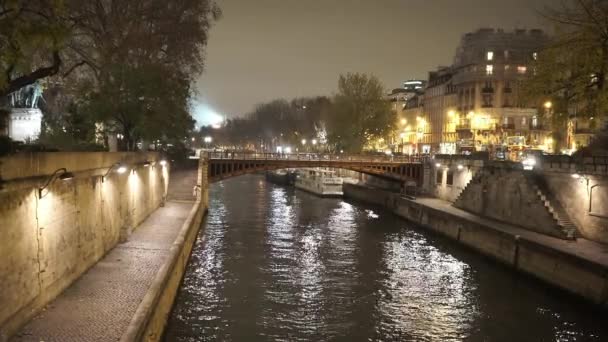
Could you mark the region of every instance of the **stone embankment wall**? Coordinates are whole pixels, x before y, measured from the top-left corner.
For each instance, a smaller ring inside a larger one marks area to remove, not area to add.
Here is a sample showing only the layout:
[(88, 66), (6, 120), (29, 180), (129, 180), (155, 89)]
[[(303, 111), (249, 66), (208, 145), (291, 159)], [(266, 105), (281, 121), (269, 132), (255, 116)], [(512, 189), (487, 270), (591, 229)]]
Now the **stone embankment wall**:
[[(519, 234), (513, 229), (506, 229), (493, 221), (468, 218), (467, 215), (460, 215), (426, 205), (422, 203), (401, 198), (400, 195), (375, 189), (368, 189), (358, 185), (346, 184), (344, 188), (347, 197), (366, 202), (385, 206), (396, 214), (429, 230), (445, 236), (513, 268), (518, 271), (531, 275), (547, 283), (584, 298), (597, 305), (608, 308), (608, 266), (575, 255), (546, 243), (540, 234)], [(567, 246), (567, 241), (556, 240)], [(519, 229), (522, 233), (527, 231)]]
[(539, 195), (534, 185), (530, 183), (523, 171), (500, 168), (486, 167), (468, 184), (454, 203), (454, 206), (480, 216), (498, 220), (525, 228), (532, 231), (560, 238), (567, 238), (567, 234), (561, 228), (544, 201)]
[[(120, 241), (128, 236), (132, 230), (162, 203), (166, 194), (169, 172), (169, 168), (160, 165), (158, 155), (154, 153), (32, 153), (0, 158), (0, 304), (0, 336), (10, 336), (15, 330), (67, 287)], [(69, 180), (54, 180), (43, 193), (43, 197), (39, 198), (39, 187), (43, 186), (53, 172), (64, 167), (75, 176)], [(124, 163), (129, 170), (122, 175), (111, 171), (106, 178), (101, 177), (116, 163)], [(151, 162), (149, 166), (144, 165), (145, 160)]]
[[(573, 163), (569, 160), (556, 160), (544, 161), (541, 167), (542, 173), (549, 189), (561, 204), (584, 238), (608, 244), (608, 157), (601, 158), (586, 158), (580, 163)], [(575, 173), (580, 178), (572, 178)]]
[[(427, 193), (446, 201), (452, 202), (458, 207), (484, 217), (496, 219), (548, 235), (568, 238), (573, 235), (602, 243), (608, 243), (608, 157), (601, 160), (597, 158), (587, 158), (575, 162), (569, 156), (549, 156), (538, 163), (533, 171), (523, 171), (520, 163), (496, 162), (468, 159), (461, 156), (439, 156), (428, 165), (430, 171), (425, 182), (428, 186)], [(448, 173), (451, 179), (448, 183)], [(580, 177), (574, 179), (575, 174)]]

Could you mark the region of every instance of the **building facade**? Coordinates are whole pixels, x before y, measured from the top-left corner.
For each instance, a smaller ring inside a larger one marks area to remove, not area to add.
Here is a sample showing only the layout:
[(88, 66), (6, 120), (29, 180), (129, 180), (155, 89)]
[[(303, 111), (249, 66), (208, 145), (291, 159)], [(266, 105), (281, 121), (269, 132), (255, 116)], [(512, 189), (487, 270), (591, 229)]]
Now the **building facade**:
[(452, 115), (448, 118), (456, 123), (456, 148), (457, 152), (478, 151), (486, 151), (491, 152), (508, 151), (515, 154), (525, 148), (551, 150), (550, 129), (543, 121), (545, 115), (536, 108), (534, 103), (529, 103), (523, 93), (523, 86), (527, 78), (534, 73), (533, 63), (537, 57), (538, 52), (548, 43), (548, 36), (541, 30), (523, 30), (505, 31), (501, 29), (481, 29), (464, 35), (454, 57), (452, 86), (457, 95), (456, 106), (447, 109)]
[(538, 53), (548, 42), (548, 37), (542, 30), (523, 30), (505, 31), (501, 29), (479, 29), (462, 37), (451, 66), (441, 67), (429, 73), (428, 82), (423, 93), (416, 95), (415, 101), (405, 103), (404, 110), (399, 114), (411, 125), (404, 125), (394, 136), (403, 137), (404, 147), (399, 151), (415, 153), (441, 153), (446, 154), (469, 153), (475, 151), (486, 151), (492, 154), (507, 151), (516, 155), (524, 149), (542, 149), (551, 152), (550, 128), (543, 121), (544, 113), (526, 100), (522, 90), (526, 80), (534, 71), (533, 63)]

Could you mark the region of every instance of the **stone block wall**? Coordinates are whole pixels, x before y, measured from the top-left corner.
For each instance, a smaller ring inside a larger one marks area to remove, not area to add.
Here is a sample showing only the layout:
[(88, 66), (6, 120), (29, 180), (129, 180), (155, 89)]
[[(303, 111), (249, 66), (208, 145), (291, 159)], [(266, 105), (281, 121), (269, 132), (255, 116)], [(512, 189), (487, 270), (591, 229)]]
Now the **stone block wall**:
[(542, 172), (548, 186), (568, 214), (573, 223), (577, 226), (579, 233), (585, 238), (599, 242), (608, 243), (608, 176), (600, 175), (591, 175), (576, 179), (572, 177), (572, 173), (556, 172)]
[[(33, 153), (14, 156), (0, 159), (0, 304), (0, 340), (13, 332), (93, 265), (121, 240), (127, 238), (134, 228), (161, 204), (166, 195), (169, 173), (169, 168), (160, 165), (158, 155), (154, 153)], [(75, 175), (71, 180), (57, 180), (51, 183), (43, 198), (39, 198), (38, 190), (55, 170), (64, 167)], [(130, 170), (122, 175), (112, 171), (102, 182), (102, 176), (114, 163), (123, 162)], [(151, 166), (144, 166), (143, 161), (151, 161)]]
[(515, 225), (540, 233), (561, 238), (567, 237), (552, 214), (537, 193), (534, 186), (530, 183), (522, 170), (513, 170), (506, 168), (484, 168), (474, 181), (469, 183), (454, 203), (454, 206), (480, 216), (489, 218)]
[[(433, 196), (450, 202), (454, 202), (473, 178), (483, 167), (484, 161), (479, 160), (450, 158), (436, 158), (429, 166), (428, 182), (430, 190), (428, 193)], [(448, 175), (452, 175), (452, 185), (448, 181)]]

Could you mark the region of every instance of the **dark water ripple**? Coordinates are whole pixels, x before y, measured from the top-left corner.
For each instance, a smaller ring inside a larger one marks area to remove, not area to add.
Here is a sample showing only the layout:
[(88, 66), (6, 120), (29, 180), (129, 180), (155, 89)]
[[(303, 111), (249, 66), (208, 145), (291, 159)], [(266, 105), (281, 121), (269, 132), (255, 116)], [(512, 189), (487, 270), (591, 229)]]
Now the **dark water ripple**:
[(210, 194), (210, 212), (195, 248), (165, 336), (166, 341), (519, 341), (608, 341), (608, 319), (605, 315), (561, 292), (547, 288), (533, 280), (516, 274), (449, 241), (429, 234), (380, 209), (336, 199), (321, 199), (305, 193), (267, 183), (260, 176), (245, 176), (214, 185)]

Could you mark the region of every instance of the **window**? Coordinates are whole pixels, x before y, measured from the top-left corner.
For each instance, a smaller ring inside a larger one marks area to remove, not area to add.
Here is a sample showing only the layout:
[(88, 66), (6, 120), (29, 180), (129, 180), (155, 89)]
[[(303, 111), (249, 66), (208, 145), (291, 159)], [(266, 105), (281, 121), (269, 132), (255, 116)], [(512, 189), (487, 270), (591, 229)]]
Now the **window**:
[(527, 122), (527, 118), (526, 117), (522, 117), (521, 122), (522, 126), (526, 126)]
[(506, 50), (504, 52), (504, 59), (507, 60), (509, 59), (509, 52), (510, 51)]
[(531, 124), (534, 128), (538, 127), (538, 118), (537, 116), (533, 116), (532, 119)]
[(494, 69), (493, 65), (486, 65), (486, 75), (491, 76), (489, 75), (493, 75), (493, 71)]
[(538, 53), (537, 52), (533, 52), (532, 56), (534, 60), (537, 60), (538, 58)]
[(494, 52), (492, 51), (488, 51), (487, 54), (487, 61), (492, 61), (494, 57)]
[(518, 66), (517, 68), (517, 72), (520, 74), (525, 74), (527, 71), (527, 67), (525, 66)]
[(447, 174), (447, 182), (446, 180), (447, 185), (453, 185), (453, 173), (452, 171), (448, 171)]
[(505, 72), (508, 72), (510, 69), (510, 65), (505, 65), (504, 68)]
[(442, 184), (443, 182), (443, 171), (441, 170), (437, 170), (436, 173), (436, 184)]

